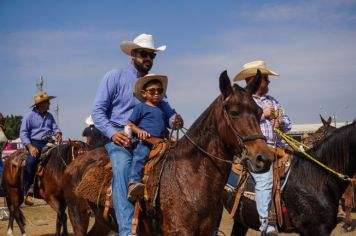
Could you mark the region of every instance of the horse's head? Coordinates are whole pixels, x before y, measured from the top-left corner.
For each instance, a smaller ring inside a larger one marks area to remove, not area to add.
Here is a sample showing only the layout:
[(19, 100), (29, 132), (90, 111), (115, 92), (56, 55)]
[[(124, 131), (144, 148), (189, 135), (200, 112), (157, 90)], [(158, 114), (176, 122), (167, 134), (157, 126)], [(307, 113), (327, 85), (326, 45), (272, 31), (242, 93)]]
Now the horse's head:
[(70, 152), (69, 153), (71, 160), (73, 160), (78, 156), (88, 151), (88, 145), (84, 142), (77, 140), (70, 140), (69, 138), (68, 144), (70, 148)]
[(264, 172), (268, 170), (274, 158), (273, 154), (268, 147), (264, 136), (261, 131), (259, 123), (262, 113), (262, 109), (256, 104), (252, 97), (252, 95), (259, 86), (262, 78), (260, 72), (258, 72), (253, 80), (249, 82), (247, 86), (243, 88), (236, 84), (232, 86), (226, 71), (224, 71), (220, 76), (221, 104), (219, 112), (223, 113), (225, 122), (220, 121), (219, 130), (226, 138), (225, 142), (227, 142), (230, 147), (235, 149), (235, 153), (239, 156), (250, 171), (255, 172)]
[(318, 143), (327, 137), (334, 132), (337, 128), (331, 125), (331, 118), (330, 116), (326, 122), (323, 117), (320, 115), (321, 120), (323, 124), (323, 125), (316, 130), (313, 134), (311, 134), (302, 140), (302, 142), (306, 145), (310, 147), (312, 147), (317, 143)]

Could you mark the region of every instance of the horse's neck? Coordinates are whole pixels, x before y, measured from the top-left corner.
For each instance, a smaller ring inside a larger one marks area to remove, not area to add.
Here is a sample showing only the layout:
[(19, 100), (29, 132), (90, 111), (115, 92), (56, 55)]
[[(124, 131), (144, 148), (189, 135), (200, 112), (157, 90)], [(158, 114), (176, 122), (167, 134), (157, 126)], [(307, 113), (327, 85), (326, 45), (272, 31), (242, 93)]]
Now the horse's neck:
[[(186, 134), (186, 136), (181, 139), (178, 144), (177, 149), (174, 154), (177, 157), (175, 161), (179, 160), (183, 160), (189, 162), (191, 168), (197, 168), (204, 169), (210, 172), (209, 175), (215, 175), (219, 178), (226, 178), (230, 170), (230, 166), (229, 161), (232, 160), (233, 154), (233, 150), (226, 145), (223, 141), (223, 138), (218, 136), (217, 128), (213, 125), (201, 125), (189, 130)], [(212, 121), (209, 120), (205, 120), (200, 123), (203, 124), (211, 124)]]
[(313, 158), (315, 158), (323, 164), (318, 164), (310, 161), (303, 154), (296, 154), (293, 159), (292, 170), (291, 175), (295, 176), (299, 181), (304, 182), (303, 186), (309, 185), (321, 192), (327, 185), (329, 189), (333, 189), (340, 196), (345, 190), (349, 182), (343, 180), (336, 175), (335, 172), (341, 174), (347, 175), (351, 177), (355, 175), (356, 156), (355, 149), (356, 146), (354, 138), (340, 137), (333, 142), (331, 142), (325, 147), (323, 147), (323, 142), (316, 145), (309, 153)]

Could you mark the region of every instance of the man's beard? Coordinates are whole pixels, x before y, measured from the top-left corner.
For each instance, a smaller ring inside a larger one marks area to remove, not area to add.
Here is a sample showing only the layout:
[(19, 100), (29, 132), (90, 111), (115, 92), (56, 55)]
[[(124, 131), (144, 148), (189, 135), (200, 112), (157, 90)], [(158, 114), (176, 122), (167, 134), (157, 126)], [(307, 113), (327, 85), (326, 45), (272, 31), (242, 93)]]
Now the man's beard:
[(142, 63), (138, 63), (138, 62), (134, 60), (134, 63), (135, 67), (139, 72), (139, 73), (143, 74), (147, 74), (150, 70), (152, 67), (152, 62), (150, 65), (146, 66), (145, 65), (145, 61)]

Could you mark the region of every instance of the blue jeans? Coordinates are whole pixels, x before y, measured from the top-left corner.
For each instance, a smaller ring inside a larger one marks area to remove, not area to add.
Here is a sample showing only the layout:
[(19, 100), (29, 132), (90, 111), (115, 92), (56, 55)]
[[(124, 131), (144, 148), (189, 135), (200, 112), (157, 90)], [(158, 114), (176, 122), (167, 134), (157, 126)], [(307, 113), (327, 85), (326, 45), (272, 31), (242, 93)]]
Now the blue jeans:
[[(31, 185), (32, 184), (36, 173), (35, 173), (38, 161), (38, 157), (35, 157), (28, 153), (27, 164), (26, 164), (24, 180), (24, 192), (26, 195)], [(31, 140), (31, 144), (38, 149), (39, 153), (40, 156), (41, 154), (41, 152), (46, 143), (45, 141)]]
[(150, 151), (150, 145), (141, 140), (138, 140), (133, 143), (133, 149), (134, 147), (133, 154), (133, 158), (131, 167), (129, 183), (136, 183), (141, 182), (142, 171), (148, 155)]
[(128, 185), (129, 181), (129, 176), (133, 159), (132, 148), (126, 148), (116, 144), (112, 142), (110, 142), (105, 145), (105, 147), (108, 152), (112, 166), (113, 175), (112, 184), (112, 195), (114, 208), (119, 230), (119, 236), (126, 236), (131, 234), (131, 227), (134, 210), (134, 206), (131, 202), (127, 200)]
[(256, 205), (261, 225), (259, 229), (260, 229), (261, 232), (267, 229), (266, 233), (267, 232), (268, 232), (275, 229), (273, 227), (268, 225), (268, 214), (269, 206), (271, 199), (272, 190), (273, 184), (273, 164), (271, 164), (270, 170), (264, 173), (252, 173), (251, 171), (251, 174), (254, 179), (256, 183), (255, 188), (255, 193)]

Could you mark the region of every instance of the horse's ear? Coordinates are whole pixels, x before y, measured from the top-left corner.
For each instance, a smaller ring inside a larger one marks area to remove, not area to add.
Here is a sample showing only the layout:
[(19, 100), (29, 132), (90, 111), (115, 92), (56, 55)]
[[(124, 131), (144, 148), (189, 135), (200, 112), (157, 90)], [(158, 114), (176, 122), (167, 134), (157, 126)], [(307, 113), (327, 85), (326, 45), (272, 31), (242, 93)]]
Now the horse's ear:
[(72, 141), (69, 137), (68, 142), (68, 144), (71, 145)]
[(227, 74), (227, 71), (225, 70), (220, 74), (219, 83), (220, 90), (225, 99), (226, 98), (233, 93), (233, 92), (230, 79)]
[(250, 80), (249, 81), (246, 86), (245, 89), (249, 94), (253, 94), (259, 89), (262, 79), (262, 75), (259, 69), (257, 69), (257, 73), (256, 73), (255, 77)]
[(331, 124), (332, 119), (330, 115), (327, 121), (328, 126), (332, 125)]
[(325, 119), (321, 116), (323, 115), (319, 114), (324, 127), (326, 127), (330, 126), (332, 120), (330, 116), (329, 117), (327, 121), (325, 121)]

